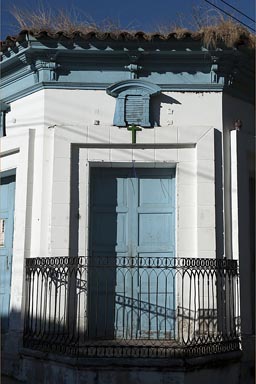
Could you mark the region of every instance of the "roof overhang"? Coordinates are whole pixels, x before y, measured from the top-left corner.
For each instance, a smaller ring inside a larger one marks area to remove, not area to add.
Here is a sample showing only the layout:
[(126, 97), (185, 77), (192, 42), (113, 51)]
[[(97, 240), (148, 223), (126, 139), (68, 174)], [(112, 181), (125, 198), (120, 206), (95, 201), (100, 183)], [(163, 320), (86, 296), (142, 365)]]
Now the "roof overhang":
[(214, 50), (209, 50), (202, 46), (202, 42), (188, 37), (182, 40), (157, 38), (151, 41), (143, 39), (125, 40), (101, 39), (91, 38), (87, 40), (78, 36), (72, 39), (66, 37), (52, 38), (45, 36), (38, 38), (27, 34), (25, 39), (16, 42), (2, 55), (1, 71), (2, 79), (1, 85), (3, 100), (9, 102), (28, 94), (44, 88), (77, 89), (107, 89), (114, 94), (118, 93), (118, 88), (112, 88), (112, 84), (125, 82), (138, 79), (155, 85), (162, 91), (221, 91), (225, 88), (233, 89), (244, 98), (251, 99), (254, 94), (254, 56), (246, 54), (241, 50), (225, 47)]

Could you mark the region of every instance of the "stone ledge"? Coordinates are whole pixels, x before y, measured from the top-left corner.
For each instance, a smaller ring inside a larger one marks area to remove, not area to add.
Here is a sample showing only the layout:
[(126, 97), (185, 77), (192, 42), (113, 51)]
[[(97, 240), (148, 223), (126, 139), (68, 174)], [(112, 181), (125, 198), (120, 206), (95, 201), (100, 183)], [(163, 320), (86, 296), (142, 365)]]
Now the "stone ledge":
[(205, 367), (219, 367), (224, 366), (230, 363), (239, 362), (242, 356), (242, 351), (238, 351), (215, 354), (205, 356), (188, 358), (141, 358), (137, 359), (136, 357), (132, 358), (109, 358), (105, 357), (99, 358), (82, 358), (71, 357), (33, 350), (27, 348), (23, 348), (19, 351), (22, 358), (45, 360), (76, 367), (78, 368), (89, 369), (94, 367), (101, 368), (107, 368), (111, 369), (115, 368), (120, 369), (120, 367), (132, 368), (136, 367), (141, 368), (145, 367), (155, 369), (163, 368), (164, 369), (170, 369), (177, 371), (189, 371)]

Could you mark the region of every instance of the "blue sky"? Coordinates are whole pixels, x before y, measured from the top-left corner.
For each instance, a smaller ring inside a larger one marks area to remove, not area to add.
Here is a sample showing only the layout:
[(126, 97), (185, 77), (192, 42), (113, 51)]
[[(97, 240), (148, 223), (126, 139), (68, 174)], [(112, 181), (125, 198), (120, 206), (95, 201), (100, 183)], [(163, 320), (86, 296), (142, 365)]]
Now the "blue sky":
[[(114, 20), (119, 20), (122, 27), (126, 28), (130, 26), (134, 29), (149, 31), (156, 30), (155, 26), (163, 24), (166, 25), (175, 23), (181, 16), (184, 23), (189, 29), (193, 6), (198, 6), (202, 5), (205, 7), (212, 8), (203, 0), (147, 0), (131, 0), (127, 1), (117, 0), (94, 0), (90, 1), (86, 0), (1, 0), (1, 39), (4, 39), (8, 34), (13, 35), (17, 33), (18, 29), (15, 25), (15, 21), (10, 12), (13, 5), (22, 8), (37, 10), (39, 3), (48, 8), (63, 8), (69, 11), (71, 9), (75, 10), (76, 14), (82, 14), (87, 15), (97, 22), (99, 22), (106, 18), (110, 18)], [(225, 1), (237, 8), (255, 20), (255, 0), (227, 0)], [(253, 27), (253, 23), (231, 9), (220, 0), (209, 0), (213, 3), (237, 17), (242, 21)]]

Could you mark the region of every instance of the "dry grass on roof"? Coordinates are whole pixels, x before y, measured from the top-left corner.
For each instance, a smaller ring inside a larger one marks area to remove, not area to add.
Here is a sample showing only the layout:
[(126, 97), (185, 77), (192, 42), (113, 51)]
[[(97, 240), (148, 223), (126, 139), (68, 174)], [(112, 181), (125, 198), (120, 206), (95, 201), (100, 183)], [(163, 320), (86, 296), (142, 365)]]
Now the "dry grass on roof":
[(199, 33), (202, 33), (205, 46), (209, 47), (210, 46), (217, 48), (218, 42), (222, 41), (227, 47), (231, 47), (237, 44), (242, 39), (248, 41), (248, 46), (251, 48), (255, 48), (256, 36), (249, 32), (246, 28), (239, 24), (234, 22), (230, 19), (221, 21), (218, 25), (212, 26), (206, 26), (202, 27)]
[(47, 9), (40, 7), (35, 11), (31, 11), (27, 9), (21, 9), (15, 6), (14, 6), (11, 12), (18, 24), (20, 30), (28, 30), (38, 32), (43, 30), (53, 34), (61, 31), (70, 34), (78, 31), (84, 34), (91, 32), (118, 32), (122, 30), (125, 31), (133, 32), (132, 26), (127, 25), (127, 28), (122, 29), (118, 20), (113, 20), (109, 18), (104, 19), (103, 21), (98, 23), (89, 16), (84, 14), (78, 14), (75, 10), (68, 12), (63, 9), (59, 9), (55, 10), (51, 9)]
[(203, 14), (200, 10), (191, 15), (194, 22), (190, 30), (184, 27), (181, 23), (161, 26), (157, 26), (154, 32), (138, 32), (138, 28), (131, 24), (125, 28), (121, 27), (120, 22), (109, 19), (105, 19), (101, 23), (97, 23), (91, 18), (86, 15), (72, 11), (46, 9), (39, 7), (36, 12), (30, 10), (13, 7), (12, 13), (17, 22), (19, 29), (28, 31), (38, 37), (41, 32), (45, 32), (49, 37), (57, 38), (59, 34), (72, 38), (76, 34), (87, 37), (92, 34), (101, 39), (104, 35), (113, 39), (125, 39), (129, 40), (141, 38), (149, 41), (157, 37), (163, 40), (173, 38), (180, 40), (190, 37), (195, 40), (201, 40), (207, 48), (216, 48), (219, 44), (223, 44), (230, 48), (239, 45), (245, 45), (250, 48), (255, 48), (256, 38), (255, 34), (250, 33), (246, 28), (230, 19), (226, 19), (221, 14), (215, 14), (213, 18), (209, 13)]

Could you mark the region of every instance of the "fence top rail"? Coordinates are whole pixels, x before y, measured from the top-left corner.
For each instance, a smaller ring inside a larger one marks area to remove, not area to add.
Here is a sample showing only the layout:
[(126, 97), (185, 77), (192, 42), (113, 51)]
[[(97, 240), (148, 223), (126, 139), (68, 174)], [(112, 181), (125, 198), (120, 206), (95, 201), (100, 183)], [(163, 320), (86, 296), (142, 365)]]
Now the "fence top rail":
[(184, 270), (188, 269), (212, 271), (218, 270), (223, 271), (228, 270), (237, 273), (238, 271), (238, 260), (206, 258), (186, 258), (164, 257), (142, 257), (96, 256), (91, 257), (87, 256), (71, 257), (67, 256), (63, 257), (59, 256), (60, 257), (46, 257), (26, 258), (26, 267), (29, 268), (52, 267), (58, 267), (95, 268), (111, 267), (120, 268), (155, 268), (178, 269)]

